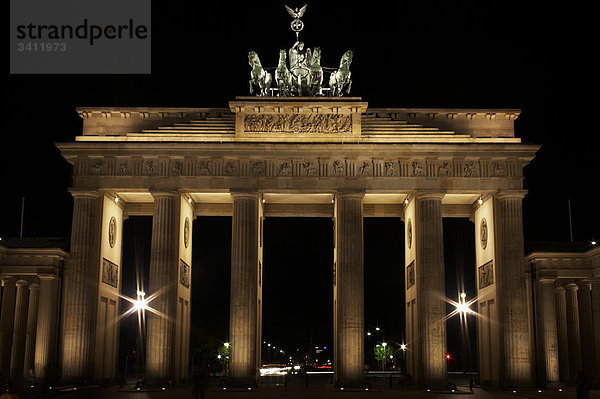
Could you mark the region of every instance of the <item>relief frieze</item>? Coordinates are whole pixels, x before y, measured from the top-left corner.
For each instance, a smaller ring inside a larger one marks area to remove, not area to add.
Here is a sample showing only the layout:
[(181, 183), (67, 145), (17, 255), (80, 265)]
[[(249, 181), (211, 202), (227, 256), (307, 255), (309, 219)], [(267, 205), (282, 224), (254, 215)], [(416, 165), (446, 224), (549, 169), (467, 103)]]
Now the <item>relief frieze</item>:
[(519, 166), (503, 160), (486, 161), (480, 164), (479, 160), (450, 159), (427, 161), (420, 159), (387, 159), (383, 160), (379, 158), (352, 160), (342, 158), (306, 159), (301, 158), (296, 160), (282, 159), (267, 161), (263, 159), (209, 158), (172, 159), (152, 158), (131, 159), (116, 158), (90, 159), (76, 165), (77, 175), (104, 176), (226, 176), (273, 177), (341, 177), (346, 178), (391, 177), (402, 177), (475, 178), (486, 177), (511, 178), (520, 176)]
[(317, 163), (318, 162), (312, 161), (303, 161), (301, 164), (301, 176), (318, 176), (319, 174)]
[(358, 165), (358, 175), (361, 176), (371, 176), (372, 174), (372, 163), (369, 161), (360, 161)]
[(198, 175), (205, 176), (211, 175), (211, 161), (209, 160), (199, 160), (197, 163), (196, 167), (196, 171)]
[(327, 134), (352, 133), (352, 123), (350, 115), (332, 114), (251, 114), (244, 117), (244, 132), (267, 133), (302, 134)]
[(448, 176), (452, 176), (452, 163), (449, 161), (442, 161), (438, 163), (437, 176), (443, 177)]
[(261, 160), (252, 160), (250, 163), (250, 174), (253, 176), (264, 176), (265, 174), (265, 162)]
[(239, 162), (236, 160), (227, 160), (224, 164), (223, 171), (225, 176), (233, 176), (238, 175), (239, 171)]
[(463, 167), (463, 177), (475, 177), (479, 176), (479, 166), (477, 162), (475, 161), (469, 160), (464, 162)]
[(417, 177), (424, 176), (425, 176), (425, 169), (422, 161), (412, 161), (411, 164), (411, 176)]
[(175, 161), (172, 161), (171, 164), (171, 175), (182, 175), (183, 173), (183, 165), (184, 165), (183, 161), (179, 160)]
[(292, 174), (292, 162), (290, 161), (280, 161), (277, 163), (277, 167), (276, 172), (277, 176), (281, 176), (285, 177), (293, 175)]
[(397, 162), (389, 161), (385, 161), (384, 166), (384, 176), (396, 176), (398, 175)]
[(345, 176), (346, 174), (346, 167), (345, 160), (334, 160), (331, 165), (331, 174), (334, 176)]

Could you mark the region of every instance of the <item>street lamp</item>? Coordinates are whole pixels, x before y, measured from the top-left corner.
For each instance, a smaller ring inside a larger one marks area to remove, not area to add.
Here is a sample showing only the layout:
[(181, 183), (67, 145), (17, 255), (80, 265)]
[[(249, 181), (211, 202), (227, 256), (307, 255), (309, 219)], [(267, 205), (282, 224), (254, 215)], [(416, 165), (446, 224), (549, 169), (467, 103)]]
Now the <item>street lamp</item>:
[(145, 292), (138, 290), (137, 293), (137, 299), (134, 301), (133, 306), (135, 310), (139, 312), (144, 311), (148, 308), (148, 304), (146, 299), (145, 298)]
[(148, 308), (148, 301), (145, 297), (145, 291), (137, 290), (136, 294), (136, 298), (133, 302), (133, 310), (137, 312), (138, 320), (138, 343), (136, 353), (136, 364), (137, 372), (141, 374), (144, 372), (145, 364), (145, 337), (146, 329), (145, 327), (146, 323), (145, 312)]

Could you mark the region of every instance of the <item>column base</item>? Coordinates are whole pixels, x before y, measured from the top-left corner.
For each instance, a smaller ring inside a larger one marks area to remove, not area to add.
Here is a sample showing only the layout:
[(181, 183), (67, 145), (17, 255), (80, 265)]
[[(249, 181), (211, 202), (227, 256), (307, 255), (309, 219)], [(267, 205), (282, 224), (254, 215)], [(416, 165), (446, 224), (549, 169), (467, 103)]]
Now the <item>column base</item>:
[(453, 387), (456, 391), (456, 387), (446, 379), (442, 380), (425, 381), (418, 383), (418, 387), (428, 392), (452, 392)]
[(505, 382), (501, 384), (501, 389), (509, 391), (515, 391), (517, 392), (525, 390), (533, 390), (537, 388), (534, 382), (530, 380), (523, 380), (521, 381)]
[(147, 389), (164, 390), (175, 387), (175, 378), (155, 377), (148, 377), (143, 380), (143, 384)]
[(335, 382), (335, 388), (339, 390), (357, 391), (358, 390), (363, 391), (369, 389), (369, 385), (363, 377), (358, 379), (341, 379)]
[(224, 379), (220, 387), (222, 390), (241, 391), (246, 391), (257, 390), (258, 386), (256, 378), (252, 377), (229, 377)]

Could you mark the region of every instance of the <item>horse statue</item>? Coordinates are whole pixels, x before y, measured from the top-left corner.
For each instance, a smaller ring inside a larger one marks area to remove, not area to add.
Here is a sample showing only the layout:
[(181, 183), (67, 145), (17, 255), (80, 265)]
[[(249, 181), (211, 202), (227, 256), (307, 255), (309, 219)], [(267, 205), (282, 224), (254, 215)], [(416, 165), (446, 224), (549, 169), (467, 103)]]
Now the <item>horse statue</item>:
[(293, 86), (292, 76), (290, 72), (287, 67), (286, 63), (287, 57), (286, 50), (280, 50), (279, 64), (275, 71), (275, 78), (278, 88), (278, 95), (287, 97), (291, 95), (292, 86)]
[(272, 81), (272, 77), (270, 73), (265, 70), (262, 66), (259, 58), (255, 51), (249, 51), (248, 56), (249, 61), (249, 65), (252, 67), (251, 72), (249, 84), (250, 88), (250, 93), (253, 94), (254, 92), (254, 86), (258, 86), (259, 90), (257, 94), (259, 96), (268, 96)]
[(323, 69), (320, 64), (321, 60), (321, 51), (318, 47), (313, 50), (309, 71), (308, 88), (310, 96), (318, 96), (322, 95)]
[(350, 92), (352, 82), (350, 78), (351, 74), (349, 67), (352, 61), (353, 52), (351, 50), (347, 50), (343, 55), (341, 59), (339, 68), (330, 75), (329, 83), (330, 91), (330, 96), (342, 96), (344, 90), (345, 85), (347, 84), (346, 94), (349, 94)]

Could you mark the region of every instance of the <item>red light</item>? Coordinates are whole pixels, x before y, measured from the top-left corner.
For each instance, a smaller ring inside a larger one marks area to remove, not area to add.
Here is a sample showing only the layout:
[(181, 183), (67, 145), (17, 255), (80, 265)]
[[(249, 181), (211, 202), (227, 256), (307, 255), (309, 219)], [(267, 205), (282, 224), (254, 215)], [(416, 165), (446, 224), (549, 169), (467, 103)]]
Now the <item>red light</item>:
[(446, 359), (450, 360), (451, 358), (450, 354), (447, 354), (446, 357)]

